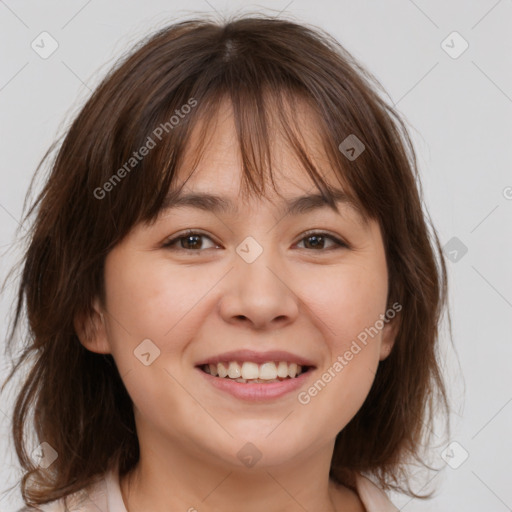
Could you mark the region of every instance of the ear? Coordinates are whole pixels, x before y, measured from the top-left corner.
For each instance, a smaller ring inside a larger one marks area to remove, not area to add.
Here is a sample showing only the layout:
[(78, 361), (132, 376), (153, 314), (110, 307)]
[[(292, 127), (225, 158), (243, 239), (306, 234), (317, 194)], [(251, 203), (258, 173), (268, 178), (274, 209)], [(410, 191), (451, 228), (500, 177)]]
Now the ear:
[(92, 310), (76, 315), (73, 322), (75, 330), (81, 344), (87, 349), (93, 352), (104, 354), (110, 354), (111, 352), (106, 329), (105, 317), (99, 299), (95, 298), (92, 305)]
[(393, 318), (388, 320), (384, 325), (382, 332), (382, 337), (380, 351), (380, 355), (379, 360), (383, 360), (387, 358), (391, 352), (394, 346), (399, 329), (401, 321), (401, 316), (397, 313)]

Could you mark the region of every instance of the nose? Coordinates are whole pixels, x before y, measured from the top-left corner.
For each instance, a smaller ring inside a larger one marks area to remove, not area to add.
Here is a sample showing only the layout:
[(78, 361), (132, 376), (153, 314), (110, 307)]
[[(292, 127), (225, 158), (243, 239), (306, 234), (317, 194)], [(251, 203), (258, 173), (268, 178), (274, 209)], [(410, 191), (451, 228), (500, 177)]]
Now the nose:
[(220, 314), (226, 322), (233, 324), (245, 324), (253, 330), (260, 330), (280, 328), (295, 321), (298, 315), (299, 307), (298, 297), (292, 288), (291, 276), (279, 264), (271, 250), (263, 250), (256, 260), (250, 263), (241, 258), (237, 258), (234, 269), (228, 274), (225, 284), (225, 289), (220, 304)]

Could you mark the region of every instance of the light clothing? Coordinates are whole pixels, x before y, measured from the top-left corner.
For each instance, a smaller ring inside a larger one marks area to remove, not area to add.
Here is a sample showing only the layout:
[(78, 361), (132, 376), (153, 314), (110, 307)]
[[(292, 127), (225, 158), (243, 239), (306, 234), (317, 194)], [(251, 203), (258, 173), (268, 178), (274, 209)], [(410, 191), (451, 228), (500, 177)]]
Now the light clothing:
[[(87, 490), (81, 490), (67, 497), (67, 509), (63, 499), (43, 505), (36, 509), (25, 507), (17, 512), (32, 512), (36, 511), (47, 512), (127, 512), (125, 507), (120, 488), (118, 475), (116, 471), (110, 471), (97, 483)], [(356, 485), (358, 494), (365, 507), (367, 512), (398, 512), (399, 509), (394, 506), (384, 492), (369, 479), (361, 474), (356, 474)]]

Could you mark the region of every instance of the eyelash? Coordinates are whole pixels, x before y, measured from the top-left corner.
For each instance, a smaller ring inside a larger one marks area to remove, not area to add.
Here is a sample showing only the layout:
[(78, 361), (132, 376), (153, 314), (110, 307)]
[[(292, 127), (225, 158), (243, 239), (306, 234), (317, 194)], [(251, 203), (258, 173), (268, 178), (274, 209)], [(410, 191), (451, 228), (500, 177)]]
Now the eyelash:
[[(304, 249), (306, 250), (318, 252), (329, 252), (333, 250), (346, 249), (350, 248), (348, 244), (328, 233), (313, 230), (305, 233), (299, 241), (299, 243), (308, 238), (314, 236), (322, 236), (323, 238), (327, 238), (333, 241), (337, 246), (326, 249), (321, 249), (317, 250), (313, 249)], [(177, 248), (171, 247), (182, 239), (185, 239), (190, 236), (199, 236), (208, 238), (215, 243), (208, 235), (194, 230), (190, 230), (164, 242), (163, 247), (170, 250), (185, 251), (183, 252), (192, 253), (194, 252), (199, 253), (208, 249), (200, 249), (198, 250), (192, 249)]]

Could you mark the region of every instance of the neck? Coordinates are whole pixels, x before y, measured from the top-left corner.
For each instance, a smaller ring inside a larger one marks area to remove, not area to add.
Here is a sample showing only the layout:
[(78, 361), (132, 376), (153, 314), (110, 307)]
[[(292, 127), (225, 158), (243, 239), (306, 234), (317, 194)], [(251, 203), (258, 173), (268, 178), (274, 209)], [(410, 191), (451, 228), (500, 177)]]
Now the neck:
[(329, 471), (334, 443), (330, 443), (313, 455), (309, 453), (283, 464), (247, 467), (230, 465), (216, 459), (210, 454), (198, 454), (188, 451), (186, 447), (173, 445), (172, 450), (156, 450), (141, 445), (141, 455), (137, 466), (120, 481), (121, 492), (128, 512), (181, 510), (189, 512), (211, 512), (219, 510), (226, 512), (239, 512), (240, 508), (247, 512), (295, 512), (307, 510), (321, 510), (327, 512), (342, 512), (346, 507), (340, 508), (344, 499), (348, 499), (347, 489), (336, 485), (329, 481)]

